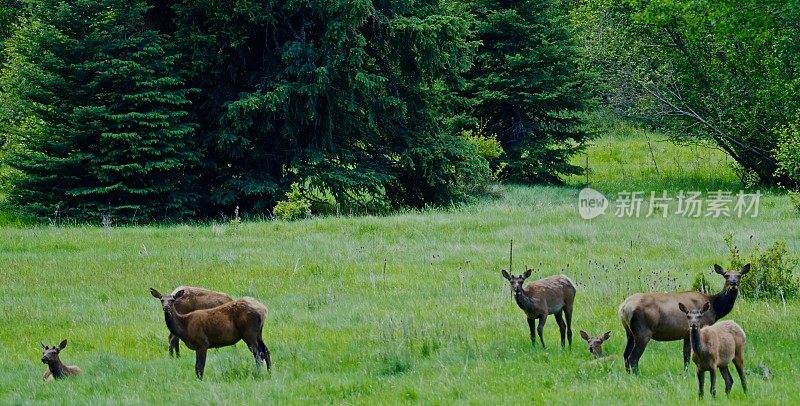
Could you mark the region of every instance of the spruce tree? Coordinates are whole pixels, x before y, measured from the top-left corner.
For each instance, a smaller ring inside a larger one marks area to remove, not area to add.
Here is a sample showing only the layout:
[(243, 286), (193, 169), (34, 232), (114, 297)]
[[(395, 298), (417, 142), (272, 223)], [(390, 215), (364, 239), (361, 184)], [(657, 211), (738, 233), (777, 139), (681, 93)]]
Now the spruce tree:
[(476, 0), (469, 4), (475, 17), (475, 33), (481, 42), (473, 67), (467, 75), (468, 88), (465, 94), (472, 102), (472, 115), (488, 135), (496, 136), (506, 152), (502, 159), (509, 164), (504, 171), (508, 180), (519, 182), (560, 182), (560, 175), (579, 173), (580, 168), (570, 164), (569, 158), (578, 151), (587, 136), (576, 113), (585, 108), (588, 97), (577, 63), (578, 49), (573, 42), (569, 21), (553, 0)]
[(5, 49), (8, 62), (1, 79), (4, 101), (10, 112), (4, 115), (2, 129), (11, 141), (5, 162), (16, 170), (9, 195), (10, 201), (22, 211), (41, 217), (61, 216), (81, 221), (108, 217), (121, 222), (185, 217), (193, 213), (192, 175), (190, 170), (198, 158), (191, 139), (193, 127), (187, 120), (187, 91), (175, 68), (175, 60), (165, 40), (156, 32), (145, 28), (143, 17), (147, 9), (145, 1), (83, 0), (74, 2), (44, 1), (33, 7), (30, 18), (9, 38)]
[(309, 198), (331, 196), (346, 208), (414, 206), (446, 203), (463, 199), (488, 171), (469, 145), (446, 126), (444, 118), (453, 114), (447, 100), (452, 99), (473, 53), (466, 16), (438, 0), (387, 3), (358, 0), (267, 2), (244, 0), (234, 3), (188, 0), (176, 4), (175, 41), (181, 51), (192, 86), (199, 88), (192, 113), (200, 125), (198, 136), (205, 152), (201, 166), (200, 188), (209, 191), (203, 203), (205, 213), (212, 214), (239, 206), (247, 212), (267, 212), (296, 182)]

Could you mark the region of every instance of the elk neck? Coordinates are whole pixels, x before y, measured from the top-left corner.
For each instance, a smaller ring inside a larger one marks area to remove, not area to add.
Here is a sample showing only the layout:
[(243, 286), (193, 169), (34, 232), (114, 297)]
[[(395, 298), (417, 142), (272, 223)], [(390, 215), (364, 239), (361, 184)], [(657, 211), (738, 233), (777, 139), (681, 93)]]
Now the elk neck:
[(165, 321), (169, 331), (174, 335), (178, 337), (185, 337), (186, 327), (186, 316), (179, 314), (173, 304), (168, 312), (164, 312), (165, 317)]
[(59, 358), (48, 363), (48, 368), (54, 378), (58, 379), (64, 377), (66, 368), (64, 364), (60, 360)]
[(727, 284), (723, 287), (722, 291), (710, 297), (710, 301), (715, 313), (715, 321), (720, 319), (730, 313), (735, 303), (738, 293), (738, 289), (730, 288)]
[(534, 311), (536, 303), (535, 304), (535, 299), (528, 296), (522, 290), (518, 292), (514, 292), (514, 298), (516, 302), (521, 309), (525, 311)]
[(699, 332), (699, 327), (697, 328), (690, 328), (690, 344), (693, 352), (699, 356), (704, 353), (702, 352), (703, 348)]

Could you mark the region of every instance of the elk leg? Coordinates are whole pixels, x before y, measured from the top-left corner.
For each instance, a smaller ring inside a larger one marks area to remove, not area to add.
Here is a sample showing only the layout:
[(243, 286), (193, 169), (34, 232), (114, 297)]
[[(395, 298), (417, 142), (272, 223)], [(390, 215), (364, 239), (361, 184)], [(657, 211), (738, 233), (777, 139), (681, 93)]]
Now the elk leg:
[(261, 353), (259, 345), (257, 339), (251, 339), (253, 340), (248, 340), (247, 344), (254, 358), (256, 365), (257, 368), (259, 368), (261, 363)]
[(204, 367), (205, 365), (207, 349), (196, 349), (196, 362), (195, 367), (197, 378), (201, 380), (203, 379)]
[(626, 332), (627, 341), (623, 356), (625, 367), (627, 372), (631, 372), (630, 363), (629, 358), (632, 352), (634, 345), (634, 338), (632, 333), (626, 328), (625, 330)]
[(530, 332), (530, 336), (533, 348), (537, 347), (536, 346), (536, 334), (535, 327), (536, 329), (535, 323), (535, 319), (529, 318), (527, 320), (529, 327)]
[(258, 341), (259, 349), (261, 357), (265, 362), (268, 370), (272, 369), (271, 368), (271, 357), (270, 352), (268, 348), (261, 337), (258, 337)]
[(709, 369), (710, 381), (710, 392), (715, 399), (716, 396), (716, 372), (714, 368)]
[(630, 364), (631, 368), (634, 373), (638, 373), (638, 363), (640, 358), (645, 350), (648, 343), (649, 343), (650, 337), (649, 335), (642, 335), (634, 338), (634, 346), (631, 352), (629, 359)]
[(699, 388), (699, 398), (703, 399), (704, 393), (704, 371), (703, 371), (699, 369), (697, 371), (697, 376)]
[(727, 396), (730, 392), (733, 385), (733, 379), (730, 373), (728, 366), (720, 366), (719, 368), (720, 374), (721, 374), (725, 384), (725, 392)]
[(180, 339), (176, 336), (172, 334), (170, 334), (168, 339), (169, 343), (169, 354), (172, 358), (174, 350), (175, 357), (179, 358), (180, 356), (179, 351), (179, 347)]
[(572, 304), (569, 304), (565, 306), (564, 310), (564, 314), (566, 319), (567, 331), (567, 337), (570, 349), (571, 351), (572, 343), (572, 329), (571, 331), (572, 315), (573, 310), (572, 308)]
[(691, 349), (690, 340), (688, 336), (684, 338), (683, 343), (683, 356), (684, 368), (684, 372), (688, 372), (689, 360), (690, 362)]
[(541, 315), (539, 318), (539, 323), (537, 329), (538, 334), (542, 345), (543, 349), (545, 349), (545, 345), (543, 339), (543, 329), (546, 321), (547, 315), (545, 314), (546, 315)]
[(563, 317), (562, 311), (560, 311), (556, 313), (555, 312), (554, 316), (559, 327), (562, 349), (565, 347), (565, 343), (566, 327)]
[(745, 393), (747, 392), (747, 389), (745, 377), (745, 373), (743, 367), (743, 360), (739, 357), (735, 358), (734, 358), (733, 362), (737, 371), (738, 376), (739, 376), (741, 384)]

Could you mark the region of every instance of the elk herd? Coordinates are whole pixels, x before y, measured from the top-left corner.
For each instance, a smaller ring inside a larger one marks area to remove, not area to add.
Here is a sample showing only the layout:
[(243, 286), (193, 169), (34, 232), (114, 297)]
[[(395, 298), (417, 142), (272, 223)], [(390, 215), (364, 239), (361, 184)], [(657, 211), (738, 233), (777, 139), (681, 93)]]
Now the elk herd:
[[(726, 395), (730, 392), (734, 382), (727, 366), (733, 361), (743, 389), (746, 393), (746, 381), (743, 366), (743, 355), (746, 338), (743, 329), (733, 321), (716, 322), (731, 312), (737, 297), (740, 279), (751, 270), (749, 263), (740, 270), (727, 272), (716, 263), (713, 270), (724, 278), (724, 285), (721, 292), (711, 295), (695, 291), (664, 293), (637, 293), (624, 300), (618, 308), (618, 315), (626, 335), (627, 341), (623, 356), (626, 371), (637, 373), (640, 359), (650, 340), (661, 341), (672, 341), (683, 340), (684, 371), (688, 369), (690, 355), (697, 368), (699, 396), (703, 398), (705, 372), (710, 372), (710, 394), (716, 396), (716, 370), (718, 369), (725, 383)], [(500, 273), (510, 284), (514, 301), (525, 313), (530, 332), (531, 342), (535, 348), (537, 332), (543, 348), (542, 332), (547, 316), (553, 314), (560, 329), (561, 347), (565, 347), (565, 333), (571, 349), (572, 341), (571, 325), (576, 288), (574, 283), (565, 275), (546, 277), (523, 286), (525, 280), (531, 276), (532, 270), (526, 270), (521, 276), (514, 276), (504, 269)], [(601, 345), (610, 338), (610, 330), (600, 336), (592, 337), (581, 329), (581, 338), (587, 342), (589, 351), (596, 359), (606, 356)]]
[[(734, 381), (727, 366), (733, 362), (744, 392), (747, 388), (743, 363), (743, 356), (746, 337), (741, 327), (733, 321), (718, 321), (730, 313), (737, 298), (740, 279), (751, 270), (749, 264), (738, 271), (725, 271), (716, 263), (713, 270), (724, 278), (724, 286), (719, 293), (711, 295), (695, 291), (664, 293), (635, 293), (619, 304), (618, 313), (627, 341), (623, 355), (625, 370), (638, 374), (639, 361), (650, 341), (683, 341), (684, 370), (687, 370), (690, 357), (696, 366), (700, 398), (704, 393), (705, 372), (709, 373), (711, 395), (716, 396), (716, 370), (724, 380), (726, 394), (730, 392)], [(180, 356), (180, 341), (196, 353), (195, 374), (202, 380), (208, 349), (231, 346), (243, 340), (251, 352), (257, 367), (263, 362), (269, 371), (272, 364), (269, 350), (261, 337), (267, 314), (267, 307), (249, 296), (234, 300), (227, 294), (197, 287), (180, 286), (166, 296), (151, 287), (150, 294), (160, 301), (169, 335), (167, 343), (169, 356)], [(536, 347), (536, 336), (544, 349), (543, 330), (548, 316), (553, 315), (559, 328), (561, 347), (572, 346), (572, 323), (577, 286), (565, 275), (550, 276), (525, 284), (533, 271), (529, 269), (517, 277), (504, 269), (500, 273), (509, 282), (513, 299), (525, 315), (532, 345)], [(47, 381), (80, 374), (80, 368), (63, 364), (59, 356), (68, 343), (64, 339), (59, 345), (51, 347), (42, 343), (43, 355), (41, 361), (47, 365), (42, 378)], [(611, 337), (611, 330), (594, 337), (581, 329), (580, 336), (587, 343), (590, 354), (597, 359), (608, 357), (601, 346)]]

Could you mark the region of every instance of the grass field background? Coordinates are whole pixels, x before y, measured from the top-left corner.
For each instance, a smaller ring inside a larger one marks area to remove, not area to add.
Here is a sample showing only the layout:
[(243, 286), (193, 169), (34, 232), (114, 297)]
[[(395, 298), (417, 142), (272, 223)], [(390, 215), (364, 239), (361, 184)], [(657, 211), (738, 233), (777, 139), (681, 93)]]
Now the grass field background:
[[(245, 222), (166, 227), (6, 226), (0, 230), (1, 286), (0, 307), (4, 328), (0, 329), (0, 404), (51, 403), (105, 404), (110, 403), (238, 404), (257, 403), (438, 403), (630, 404), (696, 402), (695, 371), (682, 372), (681, 342), (651, 343), (641, 360), (639, 377), (626, 374), (621, 359), (625, 336), (616, 315), (618, 303), (633, 292), (687, 290), (698, 272), (709, 272), (714, 262), (728, 266), (723, 234), (732, 233), (741, 251), (785, 239), (794, 253), (800, 252), (797, 235), (798, 217), (784, 194), (764, 190), (758, 218), (618, 218), (608, 214), (587, 222), (577, 215), (577, 195), (586, 177), (575, 177), (564, 187), (503, 187), (496, 198), (453, 209), (401, 213), (387, 217), (326, 217), (294, 222)], [(676, 146), (651, 133), (613, 122), (603, 128), (604, 135), (575, 162), (584, 165), (588, 156), (590, 185), (610, 197), (618, 191), (739, 190), (740, 186), (729, 161), (716, 149)], [(158, 301), (147, 293), (150, 286), (166, 292), (181, 284), (201, 286), (259, 299), (270, 308), (263, 336), (273, 355), (273, 372), (257, 371), (244, 344), (209, 352), (204, 382), (194, 378), (194, 353), (182, 346), (182, 358), (169, 359), (166, 348), (167, 332)], [(750, 391), (745, 397), (737, 378), (728, 403), (800, 404), (800, 394), (795, 390), (800, 362), (800, 304), (739, 300), (728, 318), (737, 321), (747, 333), (746, 365)], [(508, 243), (514, 239), (514, 274), (526, 266), (534, 268), (534, 278), (564, 272), (577, 283), (572, 352), (559, 349), (557, 324), (551, 316), (545, 327), (546, 350), (531, 347), (526, 322), (499, 270), (508, 265)], [(61, 360), (82, 367), (83, 376), (52, 383), (41, 383), (40, 340), (53, 345), (65, 338), (70, 340)], [(613, 331), (604, 349), (616, 355), (607, 361), (593, 362), (577, 331), (583, 329), (593, 335)], [(721, 378), (716, 389), (726, 403)], [(722, 278), (709, 275), (717, 290)], [(762, 366), (773, 375), (765, 379)]]

